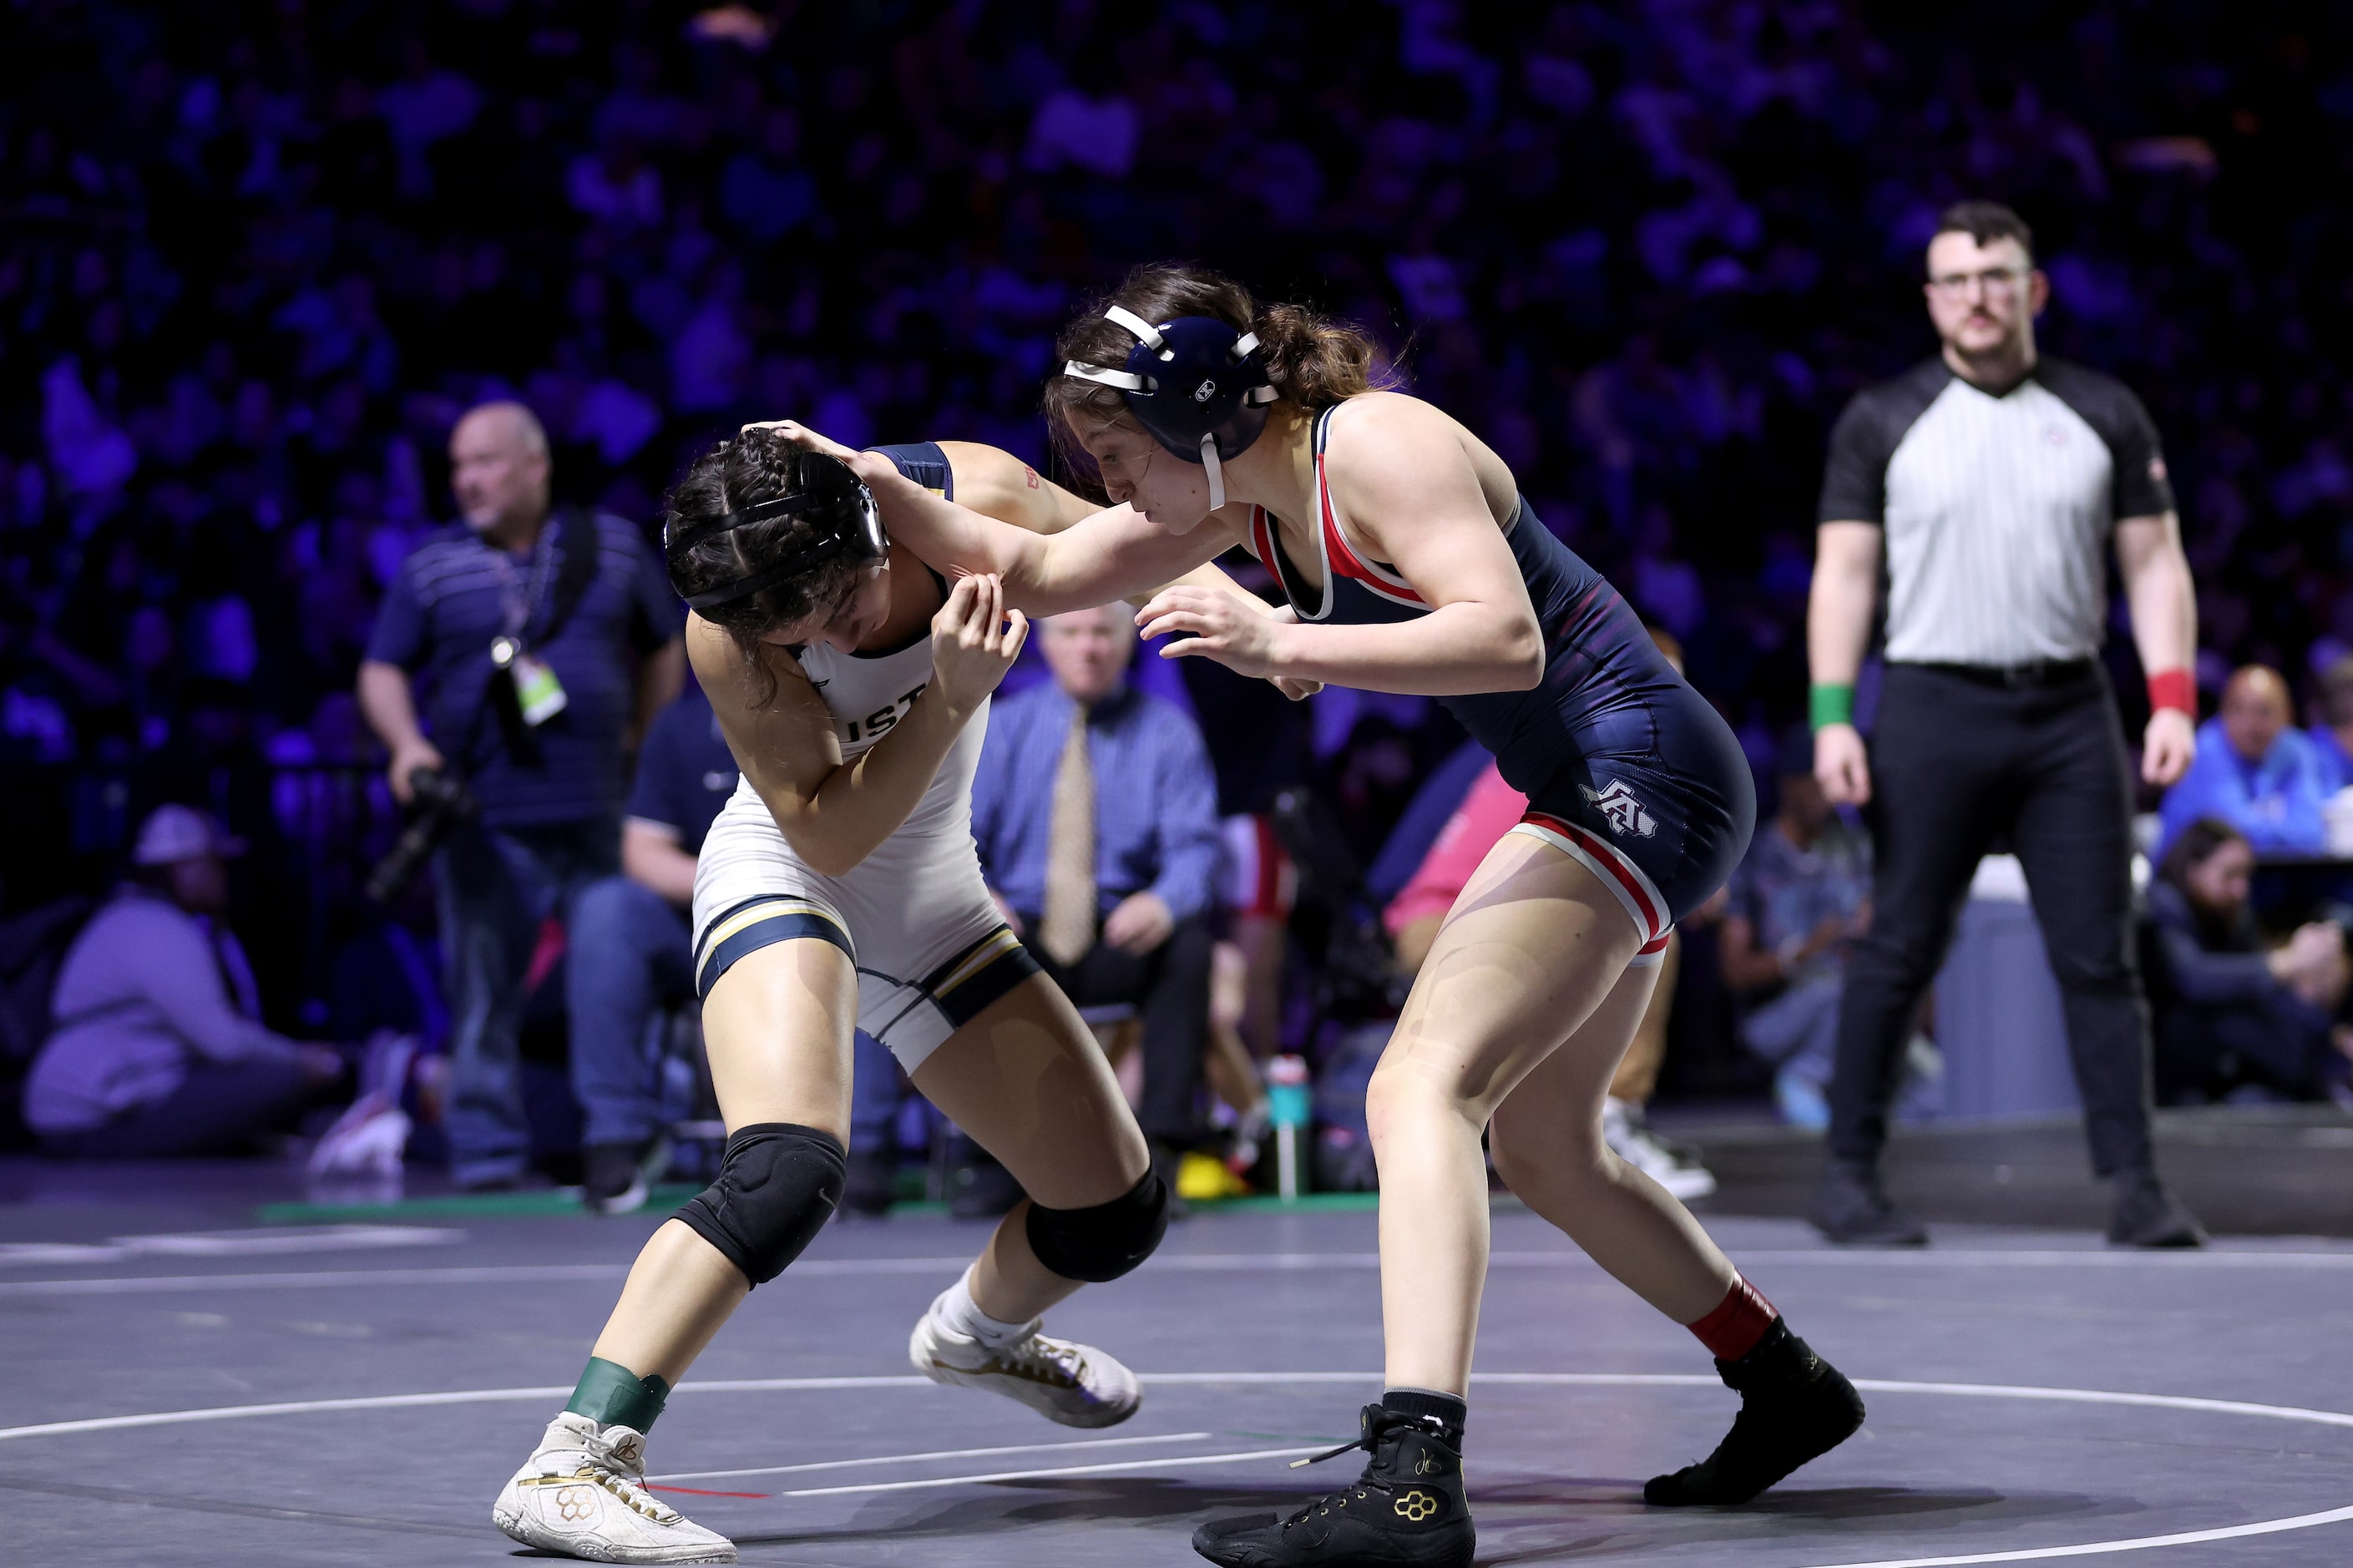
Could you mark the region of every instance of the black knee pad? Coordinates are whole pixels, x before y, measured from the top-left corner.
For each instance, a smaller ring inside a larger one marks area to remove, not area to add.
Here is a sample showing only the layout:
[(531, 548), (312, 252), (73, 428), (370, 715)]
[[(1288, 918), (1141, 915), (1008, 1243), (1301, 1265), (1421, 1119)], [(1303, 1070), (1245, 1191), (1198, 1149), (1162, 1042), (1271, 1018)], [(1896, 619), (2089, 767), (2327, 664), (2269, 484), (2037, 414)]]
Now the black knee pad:
[(1025, 1231), (1037, 1259), (1050, 1271), (1066, 1279), (1098, 1284), (1118, 1279), (1138, 1267), (1157, 1248), (1168, 1224), (1168, 1193), (1157, 1172), (1149, 1172), (1137, 1185), (1123, 1196), (1101, 1205), (1077, 1209), (1052, 1209), (1032, 1204)]
[(743, 1127), (727, 1139), (720, 1177), (707, 1189), (685, 1204), (676, 1215), (730, 1260), (754, 1287), (776, 1278), (800, 1254), (830, 1217), (844, 1190), (847, 1154), (840, 1142), (821, 1130), (794, 1124), (765, 1123)]

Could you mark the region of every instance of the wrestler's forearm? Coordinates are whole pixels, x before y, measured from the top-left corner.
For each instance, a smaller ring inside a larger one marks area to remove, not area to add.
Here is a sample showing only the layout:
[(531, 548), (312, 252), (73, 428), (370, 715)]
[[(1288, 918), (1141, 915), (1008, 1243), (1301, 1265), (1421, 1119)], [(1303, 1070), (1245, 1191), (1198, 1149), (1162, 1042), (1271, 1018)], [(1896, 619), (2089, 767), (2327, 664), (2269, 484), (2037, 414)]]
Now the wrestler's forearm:
[(1411, 621), (1380, 625), (1294, 624), (1281, 628), (1271, 676), (1403, 694), (1452, 696), (1532, 689), (1543, 679), (1545, 651), (1542, 637), (1533, 622), (1494, 613), (1491, 607), (1468, 601), (1441, 605)]
[(806, 798), (784, 793), (769, 800), (771, 813), (788, 843), (812, 868), (826, 876), (845, 876), (902, 826), (919, 804), (973, 710), (955, 708), (934, 686), (923, 689), (885, 737), (857, 758), (837, 766)]

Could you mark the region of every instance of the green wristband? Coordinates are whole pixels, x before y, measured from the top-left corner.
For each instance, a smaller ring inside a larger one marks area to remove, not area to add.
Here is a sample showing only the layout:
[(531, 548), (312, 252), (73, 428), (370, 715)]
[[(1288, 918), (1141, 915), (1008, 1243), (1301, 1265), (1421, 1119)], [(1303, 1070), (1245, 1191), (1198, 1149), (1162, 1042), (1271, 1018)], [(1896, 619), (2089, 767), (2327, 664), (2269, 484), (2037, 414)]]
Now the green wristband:
[(1856, 689), (1853, 684), (1815, 683), (1810, 689), (1810, 727), (1817, 732), (1830, 724), (1852, 724)]

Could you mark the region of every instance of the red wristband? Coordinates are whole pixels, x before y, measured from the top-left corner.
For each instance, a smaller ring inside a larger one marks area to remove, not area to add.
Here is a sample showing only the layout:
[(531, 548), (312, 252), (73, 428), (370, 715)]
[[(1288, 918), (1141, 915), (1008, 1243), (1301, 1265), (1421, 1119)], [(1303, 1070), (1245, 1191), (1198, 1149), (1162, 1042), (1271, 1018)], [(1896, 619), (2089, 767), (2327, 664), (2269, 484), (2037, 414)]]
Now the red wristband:
[(2175, 709), (2195, 719), (2198, 710), (2198, 700), (2195, 679), (2187, 668), (2176, 668), (2149, 674), (2147, 681), (2151, 710)]

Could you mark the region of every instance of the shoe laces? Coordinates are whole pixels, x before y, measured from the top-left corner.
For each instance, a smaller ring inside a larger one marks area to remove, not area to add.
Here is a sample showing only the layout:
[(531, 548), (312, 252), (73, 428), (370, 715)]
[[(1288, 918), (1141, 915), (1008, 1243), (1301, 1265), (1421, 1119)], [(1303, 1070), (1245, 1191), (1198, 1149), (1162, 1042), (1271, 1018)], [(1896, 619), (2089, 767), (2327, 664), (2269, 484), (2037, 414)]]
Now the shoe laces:
[(659, 1524), (677, 1523), (682, 1516), (646, 1490), (643, 1462), (644, 1442), (643, 1435), (632, 1432), (613, 1442), (600, 1436), (582, 1446), (586, 1461), (575, 1471), (575, 1479), (590, 1481), (617, 1499), (635, 1512)]
[[(1285, 1531), (1320, 1514), (1329, 1514), (1335, 1508), (1345, 1508), (1350, 1500), (1364, 1500), (1376, 1489), (1386, 1493), (1388, 1489), (1362, 1476), (1356, 1484), (1313, 1499), (1282, 1521)], [(1370, 1441), (1362, 1439), (1310, 1458), (1293, 1462), (1294, 1468), (1323, 1462), (1358, 1448), (1370, 1448)]]
[(992, 1352), (1001, 1363), (1043, 1381), (1073, 1388), (1083, 1388), (1087, 1367), (1083, 1349), (1075, 1343), (1043, 1335), (1034, 1330), (1015, 1343)]
[[(1292, 1528), (1318, 1514), (1327, 1514), (1336, 1508), (1345, 1508), (1349, 1501), (1367, 1500), (1375, 1491), (1387, 1495), (1391, 1489), (1370, 1475), (1371, 1464), (1355, 1484), (1314, 1499), (1282, 1521), (1283, 1529)], [(1376, 1426), (1368, 1418), (1357, 1437), (1324, 1452), (1293, 1461), (1289, 1468), (1299, 1468), (1319, 1464), (1361, 1449), (1377, 1460), (1380, 1444), (1395, 1426)]]

